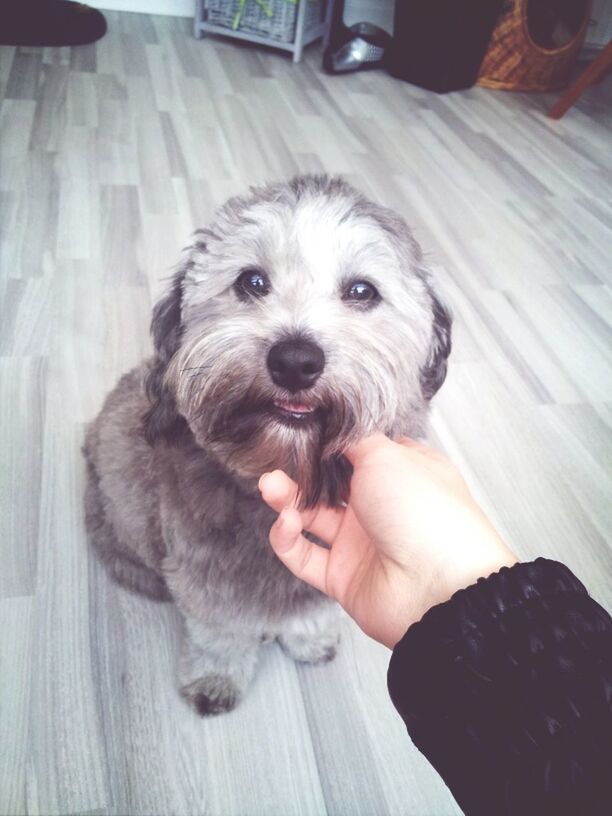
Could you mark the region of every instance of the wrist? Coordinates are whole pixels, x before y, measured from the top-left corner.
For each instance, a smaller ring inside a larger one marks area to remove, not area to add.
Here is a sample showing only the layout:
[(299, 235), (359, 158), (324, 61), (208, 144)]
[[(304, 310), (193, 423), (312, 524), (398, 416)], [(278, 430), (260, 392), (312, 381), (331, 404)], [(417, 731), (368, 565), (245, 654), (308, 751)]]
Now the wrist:
[(415, 580), (413, 574), (405, 587), (403, 602), (396, 604), (396, 612), (385, 631), (384, 636), (378, 639), (391, 649), (403, 638), (410, 626), (419, 621), (432, 608), (448, 602), (456, 592), (463, 590), (496, 573), (505, 567), (509, 568), (519, 563), (518, 559), (500, 540), (498, 546), (490, 548), (485, 552), (474, 553), (468, 560), (463, 553), (458, 553), (455, 558), (446, 560), (440, 569), (433, 571), (427, 578), (423, 575), (419, 576), (419, 583), (423, 590), (419, 595), (414, 593)]
[(497, 572), (504, 567), (514, 566), (519, 560), (502, 539), (492, 525), (479, 508), (475, 508), (475, 512), (471, 509), (468, 518), (469, 523), (457, 525), (457, 532), (449, 541), (451, 549), (447, 549), (441, 568), (443, 572), (444, 580), (440, 589), (444, 591), (445, 597), (437, 596), (432, 604), (445, 602), (456, 592), (474, 584), (480, 579)]
[(482, 554), (466, 563), (451, 565), (444, 588), (444, 598), (439, 595), (430, 606), (447, 601), (458, 591), (465, 589), (477, 583), (479, 579), (488, 577), (498, 572), (505, 567), (512, 567), (520, 561), (511, 551), (503, 547), (498, 550)]

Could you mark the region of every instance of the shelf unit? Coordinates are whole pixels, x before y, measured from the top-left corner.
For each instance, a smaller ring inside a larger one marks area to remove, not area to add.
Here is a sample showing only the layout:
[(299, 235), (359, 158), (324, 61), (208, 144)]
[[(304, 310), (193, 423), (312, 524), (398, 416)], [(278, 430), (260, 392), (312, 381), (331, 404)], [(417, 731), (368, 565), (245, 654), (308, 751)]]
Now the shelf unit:
[[(214, 24), (208, 22), (208, 0), (196, 0), (196, 7), (194, 23), (194, 34), (197, 39), (201, 39), (205, 34), (215, 34), (238, 39), (271, 47), (290, 52), (295, 63), (300, 62), (304, 47), (321, 38), (325, 38), (330, 26), (331, 14), (333, 3), (328, 0), (320, 0), (324, 7), (324, 19), (315, 26), (306, 26), (306, 9), (308, 0), (298, 0), (296, 12), (296, 23), (295, 36), (293, 42), (284, 42), (253, 33)], [(268, 0), (272, 2), (286, 2), (286, 0)]]

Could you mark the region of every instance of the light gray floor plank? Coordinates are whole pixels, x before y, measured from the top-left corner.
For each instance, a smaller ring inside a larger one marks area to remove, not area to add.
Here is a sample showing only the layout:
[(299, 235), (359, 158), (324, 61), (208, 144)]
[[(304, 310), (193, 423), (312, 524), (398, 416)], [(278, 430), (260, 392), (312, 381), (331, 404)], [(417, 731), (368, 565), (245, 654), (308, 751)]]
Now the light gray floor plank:
[(443, 815), (459, 812), (443, 784), (411, 744), (386, 695), (387, 650), (364, 637), (347, 619), (337, 661), (322, 667), (298, 667), (275, 646), (264, 648), (255, 682), (243, 704), (228, 716), (202, 721), (177, 696), (174, 678), (181, 623), (175, 609), (132, 596), (112, 584), (85, 546), (82, 509), (83, 467), (79, 451), (83, 430), (118, 377), (149, 352), (150, 309), (192, 229), (207, 224), (216, 206), (252, 184), (305, 171), (339, 172), (381, 202), (400, 210), (415, 231), (455, 315), (454, 350), (447, 383), (435, 401), (430, 436), (460, 463), (474, 491), (521, 557), (545, 555), (565, 560), (603, 604), (611, 605), (612, 313), (611, 79), (586, 93), (564, 119), (554, 123), (543, 116), (556, 95), (508, 94), (479, 88), (440, 97), (376, 72), (331, 78), (321, 73), (316, 47), (295, 67), (286, 56), (214, 38), (194, 41), (186, 19), (108, 12), (109, 34), (87, 48), (0, 49), (0, 420), (0, 690), (0, 813), (108, 816), (196, 816)]
[(38, 562), (36, 586), (32, 601), (32, 664), (28, 751), (30, 768), (26, 788), (28, 812), (43, 816), (95, 810), (105, 806), (104, 767), (105, 748), (99, 726), (99, 713), (96, 709), (96, 688), (92, 681), (92, 650), (96, 635), (89, 626), (88, 551), (82, 547), (83, 512), (82, 503), (83, 466), (78, 460), (83, 428), (64, 415), (60, 421), (61, 407), (56, 401), (62, 389), (58, 381), (50, 379), (41, 470), (42, 481)]
[(26, 795), (26, 782), (28, 751), (28, 722), (30, 714), (30, 688), (32, 673), (32, 652), (31, 648), (32, 634), (31, 619), (32, 597), (0, 598), (0, 695), (0, 733), (5, 735), (0, 752), (0, 814), (15, 814), (27, 812)]
[(43, 358), (0, 358), (0, 449), (1, 453), (0, 482), (0, 550), (2, 561), (0, 573), (0, 599), (18, 596), (31, 596), (34, 592), (37, 572), (41, 475), (40, 467), (45, 412), (46, 362)]

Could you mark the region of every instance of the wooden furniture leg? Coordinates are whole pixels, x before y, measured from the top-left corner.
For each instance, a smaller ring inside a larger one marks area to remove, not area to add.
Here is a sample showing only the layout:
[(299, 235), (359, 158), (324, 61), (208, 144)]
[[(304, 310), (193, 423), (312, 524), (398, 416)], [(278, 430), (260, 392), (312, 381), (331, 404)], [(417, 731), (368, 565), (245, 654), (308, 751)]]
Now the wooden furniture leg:
[(598, 56), (589, 64), (576, 81), (561, 97), (548, 113), (547, 116), (554, 119), (560, 119), (565, 113), (577, 100), (584, 91), (593, 84), (601, 80), (612, 67), (612, 42), (611, 40)]

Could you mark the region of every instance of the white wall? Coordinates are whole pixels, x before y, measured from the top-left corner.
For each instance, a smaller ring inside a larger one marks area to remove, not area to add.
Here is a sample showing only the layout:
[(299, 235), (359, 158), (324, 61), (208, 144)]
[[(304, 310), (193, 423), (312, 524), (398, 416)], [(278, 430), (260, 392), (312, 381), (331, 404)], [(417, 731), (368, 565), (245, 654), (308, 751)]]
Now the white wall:
[(89, 5), (104, 10), (114, 10), (166, 15), (192, 17), (194, 16), (195, 0), (83, 0)]
[(393, 0), (347, 0), (345, 8), (345, 21), (347, 25), (363, 21), (371, 22), (380, 26), (391, 33), (393, 30), (393, 20), (394, 4)]
[[(83, 0), (91, 6), (102, 9), (193, 17), (194, 12), (195, 0)], [(347, 24), (365, 20), (382, 26), (388, 30), (392, 31), (393, 11), (393, 0), (346, 0), (345, 17)]]
[[(194, 12), (195, 0), (85, 0), (89, 5), (102, 9), (129, 11), (192, 17)], [(345, 19), (347, 24), (363, 21), (368, 21), (381, 26), (392, 33), (393, 28), (393, 18), (394, 0), (346, 0)], [(612, 2), (608, 0), (593, 0), (592, 20), (586, 39), (587, 45), (600, 47), (606, 44), (612, 36)], [(401, 3), (406, 0), (396, 0)]]
[(594, 0), (591, 15), (591, 24), (587, 32), (586, 41), (586, 46), (597, 47), (603, 47), (609, 42), (612, 37), (612, 2), (609, 0)]

